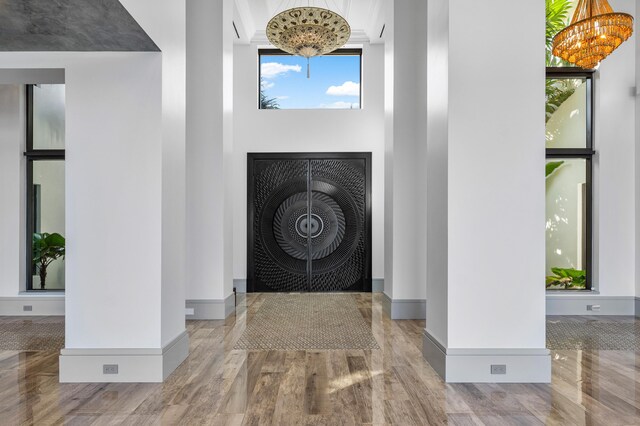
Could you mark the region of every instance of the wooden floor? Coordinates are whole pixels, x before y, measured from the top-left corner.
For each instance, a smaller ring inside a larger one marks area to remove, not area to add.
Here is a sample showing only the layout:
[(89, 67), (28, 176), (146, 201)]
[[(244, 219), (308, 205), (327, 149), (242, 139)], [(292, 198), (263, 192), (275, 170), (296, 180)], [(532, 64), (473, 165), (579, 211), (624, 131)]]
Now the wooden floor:
[[(75, 425), (147, 424), (282, 425), (416, 424), (491, 425), (640, 425), (640, 358), (638, 353), (606, 351), (595, 352), (553, 351), (553, 381), (551, 385), (446, 385), (422, 358), (421, 352), (423, 321), (392, 321), (383, 315), (380, 295), (357, 295), (359, 305), (380, 345), (381, 350), (349, 351), (248, 352), (231, 349), (267, 295), (252, 295), (242, 302), (236, 316), (226, 321), (188, 321), (191, 349), (190, 356), (164, 384), (58, 384), (58, 351), (0, 351), (0, 424)], [(17, 321), (13, 317), (1, 321)]]

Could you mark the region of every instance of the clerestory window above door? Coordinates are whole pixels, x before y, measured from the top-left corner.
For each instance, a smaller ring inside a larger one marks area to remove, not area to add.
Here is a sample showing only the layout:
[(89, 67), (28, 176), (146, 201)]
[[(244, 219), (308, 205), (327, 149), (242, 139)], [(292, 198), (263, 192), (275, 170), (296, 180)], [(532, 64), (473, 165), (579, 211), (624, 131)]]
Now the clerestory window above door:
[(307, 78), (307, 59), (299, 56), (294, 56), (277, 49), (259, 49), (259, 78), (258, 109), (353, 109), (357, 110), (362, 108), (361, 93), (362, 67), (361, 69), (362, 49), (339, 49), (327, 55), (310, 58), (310, 74)]

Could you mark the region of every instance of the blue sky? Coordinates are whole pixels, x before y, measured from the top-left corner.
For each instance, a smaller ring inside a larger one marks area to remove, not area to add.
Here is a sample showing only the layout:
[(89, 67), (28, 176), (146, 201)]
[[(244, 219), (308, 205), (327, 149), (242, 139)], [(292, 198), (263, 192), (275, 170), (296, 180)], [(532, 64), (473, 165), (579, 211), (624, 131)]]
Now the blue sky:
[(307, 80), (307, 58), (296, 56), (274, 55), (262, 55), (260, 64), (263, 87), (268, 98), (276, 98), (281, 109), (350, 108), (359, 108), (360, 56), (342, 56), (338, 55), (317, 57), (311, 58), (311, 78)]

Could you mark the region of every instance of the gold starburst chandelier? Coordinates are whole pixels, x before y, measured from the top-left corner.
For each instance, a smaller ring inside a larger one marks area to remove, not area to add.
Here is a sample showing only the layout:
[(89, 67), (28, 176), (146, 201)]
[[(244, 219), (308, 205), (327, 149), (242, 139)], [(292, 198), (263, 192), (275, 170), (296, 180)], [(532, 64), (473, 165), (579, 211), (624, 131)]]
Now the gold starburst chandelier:
[[(351, 32), (350, 26), (342, 16), (328, 9), (308, 6), (306, 7), (296, 7), (285, 10), (273, 17), (267, 24), (266, 33), (269, 41), (276, 47), (288, 53), (304, 57), (308, 60), (312, 57), (327, 54), (343, 46), (349, 39)], [(309, 67), (306, 75), (309, 77)]]
[(590, 69), (596, 66), (632, 35), (633, 31), (633, 17), (625, 13), (615, 13), (606, 0), (579, 0), (570, 25), (555, 36), (553, 40), (553, 54), (567, 61), (580, 67)]

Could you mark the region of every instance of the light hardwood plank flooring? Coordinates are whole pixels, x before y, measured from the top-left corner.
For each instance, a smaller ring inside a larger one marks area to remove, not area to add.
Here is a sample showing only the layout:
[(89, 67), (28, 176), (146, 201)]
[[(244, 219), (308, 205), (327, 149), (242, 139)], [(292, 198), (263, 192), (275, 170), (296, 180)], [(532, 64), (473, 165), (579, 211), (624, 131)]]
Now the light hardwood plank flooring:
[[(380, 346), (381, 350), (299, 351), (251, 351), (233, 350), (234, 345), (268, 295), (256, 294), (241, 299), (236, 315), (225, 321), (187, 321), (191, 347), (189, 357), (164, 384), (58, 384), (58, 350), (0, 351), (0, 425), (77, 425), (361, 425), (442, 425), (640, 425), (640, 354), (636, 352), (612, 351), (552, 351), (553, 380), (551, 385), (445, 384), (421, 357), (423, 321), (392, 321), (383, 314), (381, 295), (355, 294), (359, 308)], [(1, 322), (40, 321), (65, 321), (61, 318), (5, 318)]]

